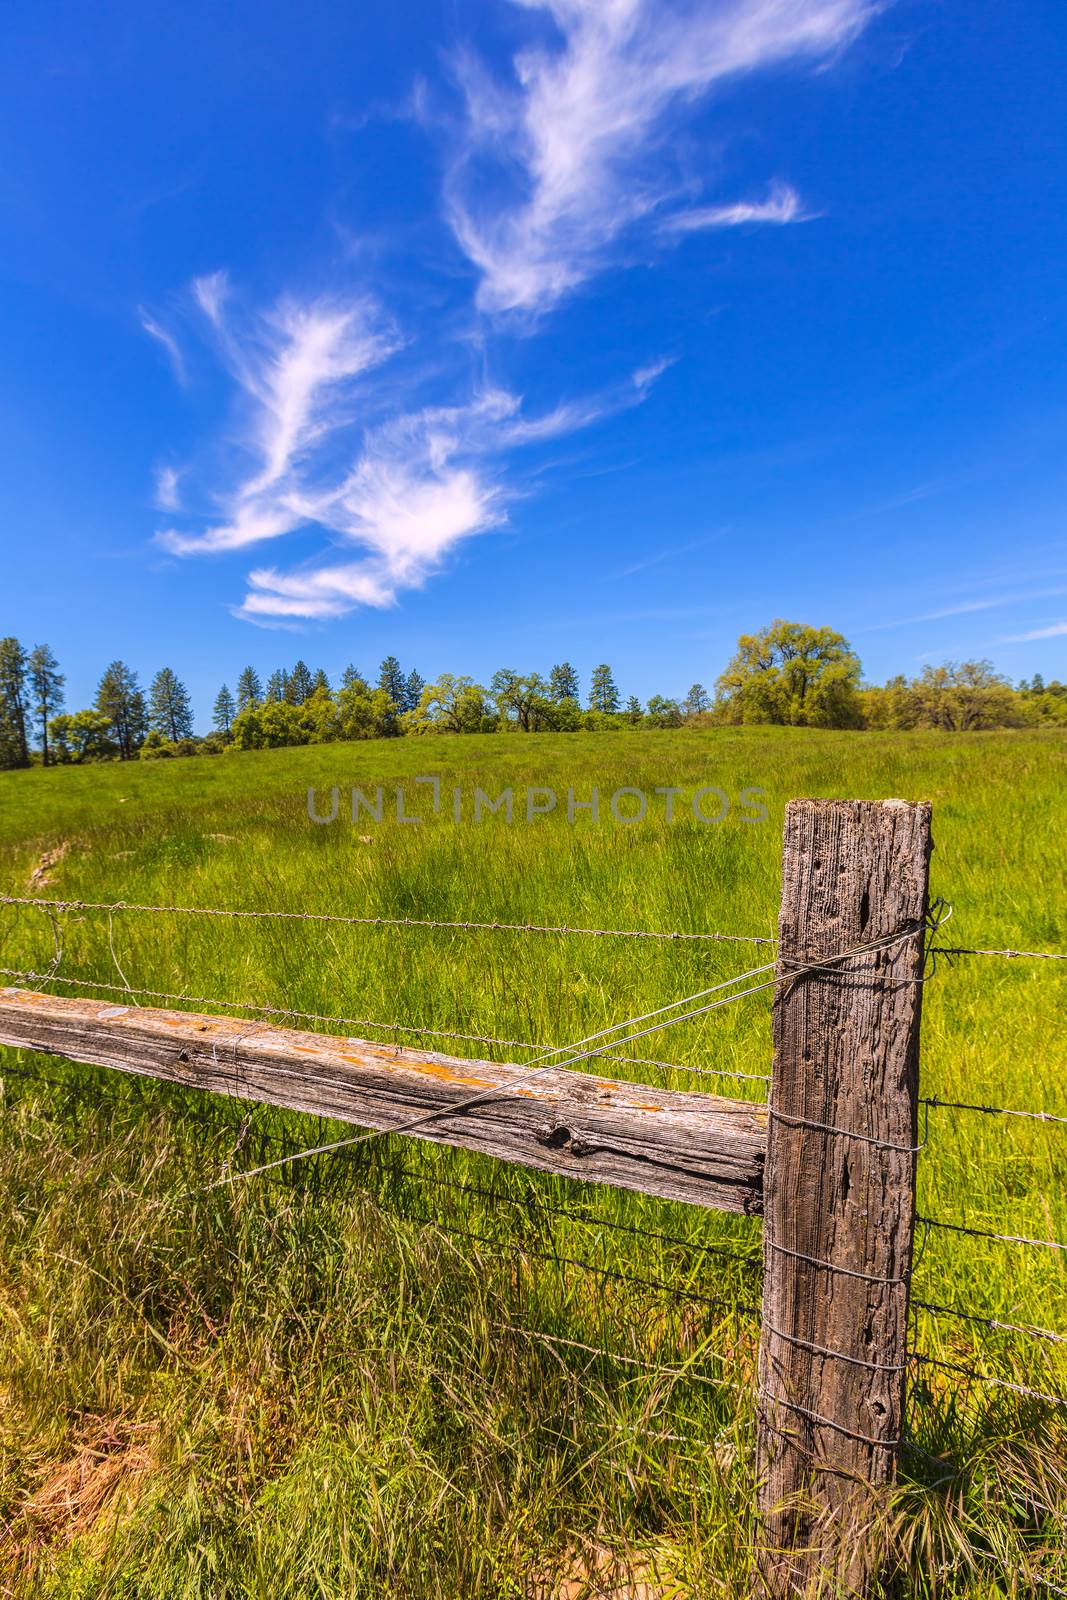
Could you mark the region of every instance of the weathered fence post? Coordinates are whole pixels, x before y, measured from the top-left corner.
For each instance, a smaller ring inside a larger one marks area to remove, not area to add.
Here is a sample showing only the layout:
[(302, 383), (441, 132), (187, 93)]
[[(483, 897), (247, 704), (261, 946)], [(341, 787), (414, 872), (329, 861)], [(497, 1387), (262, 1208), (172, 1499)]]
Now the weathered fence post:
[[(786, 808), (778, 976), (825, 959), (827, 966), (778, 985), (774, 1006), (774, 1058), (764, 1197), (764, 1288), (758, 1399), (759, 1579), (763, 1595), (776, 1597), (829, 1593), (863, 1595), (877, 1579), (861, 1528), (868, 1487), (893, 1480), (903, 1423), (908, 1289), (914, 1214), (922, 947), (927, 898), (931, 808), (927, 803), (795, 800)], [(863, 952), (835, 962), (828, 959), (861, 947)]]

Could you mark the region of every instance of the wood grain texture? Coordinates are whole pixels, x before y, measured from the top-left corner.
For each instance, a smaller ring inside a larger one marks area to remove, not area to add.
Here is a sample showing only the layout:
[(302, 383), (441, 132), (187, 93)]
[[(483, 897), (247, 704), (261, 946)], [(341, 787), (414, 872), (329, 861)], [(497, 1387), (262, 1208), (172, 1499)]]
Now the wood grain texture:
[(903, 1422), (905, 1341), (914, 1208), (923, 918), (926, 914), (931, 812), (929, 804), (796, 800), (786, 809), (778, 975), (784, 978), (799, 965), (913, 929), (889, 948), (857, 956), (833, 970), (805, 974), (777, 990), (773, 1016), (774, 1056), (765, 1194), (763, 1327), (761, 1336), (758, 1419), (762, 1590), (773, 1597), (813, 1593), (828, 1572), (847, 1594), (865, 1593), (873, 1574), (849, 1529), (866, 1486), (892, 1480)]
[[(378, 1130), (390, 1130), (428, 1112), (443, 1113), (411, 1136), (477, 1151), (551, 1173), (736, 1212), (754, 1213), (760, 1210), (767, 1123), (766, 1109), (709, 1095), (666, 1091), (556, 1068), (531, 1075), (520, 1065), (487, 1063), (370, 1042), (276, 1028), (264, 1023), (64, 998), (13, 988), (0, 989), (0, 1043), (164, 1079), (173, 1083), (326, 1116)], [(500, 1092), (467, 1110), (460, 1104), (487, 1089)]]

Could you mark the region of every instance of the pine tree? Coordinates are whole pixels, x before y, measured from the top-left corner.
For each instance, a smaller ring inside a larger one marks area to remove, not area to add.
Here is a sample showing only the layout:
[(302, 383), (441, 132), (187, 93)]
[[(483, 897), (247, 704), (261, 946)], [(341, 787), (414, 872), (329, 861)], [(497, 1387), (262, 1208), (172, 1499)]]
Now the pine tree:
[(99, 683), (95, 705), (97, 710), (108, 718), (109, 727), (118, 746), (121, 759), (130, 760), (144, 739), (147, 720), (145, 702), (135, 673), (123, 661), (115, 661), (109, 665)]
[(410, 711), (416, 709), (420, 703), (422, 692), (426, 682), (414, 668), (405, 679), (403, 710)]
[(631, 724), (636, 725), (641, 721), (644, 715), (642, 706), (637, 696), (631, 695), (627, 701), (624, 710), (624, 715)]
[(36, 645), (28, 657), (27, 670), (30, 709), (39, 729), (43, 766), (49, 766), (48, 721), (63, 708), (65, 679), (58, 669), (58, 663), (49, 645)]
[(26, 723), (27, 677), (27, 654), (15, 636), (0, 639), (0, 767), (24, 767), (30, 764)]
[(248, 707), (257, 705), (263, 698), (262, 686), (258, 675), (253, 666), (246, 666), (238, 676), (236, 690), (236, 704), (238, 713)]
[(193, 731), (193, 716), (188, 692), (171, 668), (163, 667), (154, 678), (149, 691), (148, 717), (149, 727), (172, 742), (189, 739)]
[(342, 689), (358, 689), (369, 693), (370, 689), (369, 683), (359, 670), (354, 665), (350, 664), (342, 672), (341, 683)]
[(591, 680), (589, 705), (591, 710), (607, 714), (615, 713), (619, 710), (620, 699), (610, 666), (604, 662), (594, 669)]
[(229, 735), (233, 719), (237, 710), (234, 699), (229, 690), (227, 685), (223, 684), (216, 698), (213, 709), (213, 722), (216, 730), (225, 736)]
[(292, 672), (288, 677), (284, 697), (287, 702), (294, 705), (302, 705), (309, 697), (313, 688), (313, 680), (311, 672), (304, 661), (300, 658), (295, 665)]
[(403, 708), (405, 688), (405, 680), (399, 661), (392, 655), (388, 655), (380, 665), (378, 687), (385, 691), (399, 710)]
[(703, 685), (698, 682), (692, 685), (686, 698), (685, 707), (687, 714), (693, 715), (705, 712), (710, 708), (710, 697)]
[(316, 694), (321, 693), (329, 695), (331, 691), (329, 680), (325, 670), (320, 667), (314, 674), (310, 694)]
[(275, 669), (268, 678), (264, 697), (266, 702), (280, 702), (287, 699), (287, 690), (289, 675), (284, 669)]
[(580, 681), (577, 672), (569, 662), (554, 665), (551, 670), (549, 680), (549, 692), (552, 699), (557, 702), (567, 698), (580, 699)]

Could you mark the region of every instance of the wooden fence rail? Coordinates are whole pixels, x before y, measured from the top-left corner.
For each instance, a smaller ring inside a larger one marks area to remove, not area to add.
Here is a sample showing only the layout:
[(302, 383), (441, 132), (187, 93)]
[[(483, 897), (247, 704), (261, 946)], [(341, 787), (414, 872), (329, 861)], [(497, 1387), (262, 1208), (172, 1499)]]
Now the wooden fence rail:
[(767, 1120), (765, 1108), (705, 1094), (665, 1091), (556, 1068), (530, 1069), (274, 1027), (266, 1023), (73, 999), (11, 988), (0, 990), (0, 1043), (155, 1077), (182, 1085), (327, 1117), (382, 1131), (400, 1130), (416, 1118), (428, 1118), (411, 1136), (469, 1149), (547, 1172), (737, 1212), (760, 1210)]
[(267, 1023), (74, 999), (12, 988), (0, 990), (0, 1043), (96, 1064), (485, 1153), (547, 1172), (735, 1212), (764, 1215), (764, 1285), (757, 1420), (760, 1532), (756, 1566), (759, 1592), (771, 1600), (829, 1592), (867, 1594), (879, 1580), (868, 1553), (849, 1536), (866, 1494), (893, 1479), (903, 1426), (906, 1327), (914, 1213), (919, 1036), (931, 814), (927, 803), (796, 800), (787, 807), (773, 1028), (774, 1055), (769, 1109), (705, 1094), (659, 1090), (556, 1067), (500, 1064), (273, 1027)]

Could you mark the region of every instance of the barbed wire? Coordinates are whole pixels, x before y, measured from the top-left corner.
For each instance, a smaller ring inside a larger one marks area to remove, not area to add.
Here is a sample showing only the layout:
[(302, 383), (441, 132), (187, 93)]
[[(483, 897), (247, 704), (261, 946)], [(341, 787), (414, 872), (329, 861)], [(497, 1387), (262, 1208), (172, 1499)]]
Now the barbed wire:
[(982, 1314), (913, 1297), (911, 1301), (911, 1309), (920, 1309), (937, 1316), (944, 1316), (986, 1327), (992, 1330), (1021, 1334), (1036, 1340), (1053, 1343), (1067, 1345), (1067, 1335), (1053, 1330), (1044, 1329), (1033, 1325), (1010, 1322)]
[(993, 1241), (1045, 1248), (1061, 1251), (1067, 1251), (1067, 1243), (1025, 1236), (1003, 1234), (963, 1224), (917, 1215), (916, 1220), (928, 1227)]
[(930, 946), (930, 953), (946, 955), (950, 957), (961, 956), (974, 956), (997, 957), (1011, 960), (1018, 959), (1041, 959), (1067, 961), (1067, 952), (1062, 952), (985, 948)]
[(909, 1359), (919, 1365), (932, 1367), (979, 1382), (1062, 1408), (1067, 1409), (1067, 1397), (1052, 1395), (1012, 1381), (981, 1372), (973, 1367), (935, 1357), (926, 1352), (912, 1350)]
[[(722, 931), (650, 930), (607, 928), (515, 922), (352, 915), (336, 913), (161, 905), (136, 902), (98, 902), (76, 899), (69, 900), (0, 894), (0, 904), (62, 911), (95, 911), (187, 915), (240, 919), (306, 921), (361, 926), (423, 928), (456, 931), (478, 931), (673, 941), (746, 943), (770, 946), (778, 943), (776, 936), (727, 933)], [(998, 948), (951, 946), (929, 946), (929, 955), (978, 956), (1008, 959), (1042, 959), (1067, 961), (1067, 952)]]
[(240, 909), (149, 904), (133, 902), (99, 902), (0, 895), (0, 904), (69, 911), (95, 911), (174, 914), (237, 919), (304, 921), (361, 926), (420, 928), (460, 931), (481, 931), (676, 941), (700, 941), (775, 945), (776, 937), (734, 934), (716, 931), (644, 930), (581, 927), (577, 926), (399, 917), (365, 916), (318, 912)]
[(1067, 1116), (1035, 1110), (998, 1107), (975, 1103), (944, 1100), (935, 1095), (931, 1097), (920, 1097), (920, 1103), (933, 1109), (945, 1109), (962, 1110), (989, 1115), (995, 1115), (1037, 1120), (1050, 1123), (1067, 1125)]

